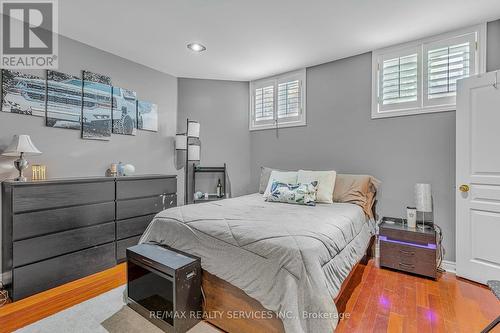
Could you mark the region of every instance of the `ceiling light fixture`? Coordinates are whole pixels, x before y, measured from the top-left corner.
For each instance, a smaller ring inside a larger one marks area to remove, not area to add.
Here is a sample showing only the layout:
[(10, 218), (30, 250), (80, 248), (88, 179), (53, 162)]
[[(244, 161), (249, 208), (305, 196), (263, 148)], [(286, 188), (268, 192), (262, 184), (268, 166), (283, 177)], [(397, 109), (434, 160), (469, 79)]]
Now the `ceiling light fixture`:
[(191, 50), (192, 51), (197, 52), (201, 52), (206, 50), (206, 47), (203, 45), (199, 43), (191, 43), (187, 45), (187, 48)]

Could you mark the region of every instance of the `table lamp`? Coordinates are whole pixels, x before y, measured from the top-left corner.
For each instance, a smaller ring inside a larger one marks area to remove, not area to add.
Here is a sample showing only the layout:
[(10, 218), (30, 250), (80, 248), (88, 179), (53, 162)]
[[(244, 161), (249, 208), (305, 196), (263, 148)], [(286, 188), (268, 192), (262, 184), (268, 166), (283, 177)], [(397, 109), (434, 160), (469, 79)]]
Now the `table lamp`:
[(29, 165), (28, 161), (23, 156), (29, 156), (43, 154), (33, 144), (29, 135), (14, 135), (12, 142), (2, 154), (4, 156), (9, 156), (20, 157), (14, 161), (14, 165), (19, 172), (19, 176), (13, 180), (23, 182), (25, 182), (27, 178), (23, 176), (23, 170), (27, 168)]
[(415, 184), (415, 200), (417, 211), (423, 212), (423, 220), (421, 228), (425, 229), (425, 212), (432, 212), (432, 199), (431, 184)]

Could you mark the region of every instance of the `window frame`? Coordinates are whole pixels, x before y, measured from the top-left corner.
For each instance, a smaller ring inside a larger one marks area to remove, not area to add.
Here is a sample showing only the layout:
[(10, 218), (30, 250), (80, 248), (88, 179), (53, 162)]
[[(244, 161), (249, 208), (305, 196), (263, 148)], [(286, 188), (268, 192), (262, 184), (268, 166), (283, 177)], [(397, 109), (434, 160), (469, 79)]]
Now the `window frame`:
[[(249, 89), (250, 108), (249, 113), (249, 130), (251, 131), (302, 126), (306, 126), (306, 68), (294, 71), (253, 81), (250, 82)], [(298, 116), (278, 118), (278, 85), (287, 82), (296, 81), (294, 80), (299, 80), (300, 90), (300, 108)], [(261, 88), (270, 86), (271, 85), (274, 87), (273, 92), (273, 119), (271, 120), (255, 121), (255, 90)]]
[[(372, 100), (371, 115), (372, 119), (423, 114), (430, 113), (452, 111), (456, 111), (456, 97), (448, 97), (446, 100), (439, 98), (440, 101), (429, 102), (427, 87), (428, 69), (427, 65), (428, 55), (428, 50), (433, 49), (437, 46), (453, 45), (449, 42), (459, 39), (471, 34), (475, 34), (475, 51), (470, 53), (473, 54), (474, 63), (471, 62), (469, 77), (486, 72), (486, 47), (487, 25), (484, 23), (475, 26), (469, 27), (438, 35), (373, 51), (372, 54)], [(398, 54), (405, 55), (405, 49), (408, 55), (411, 55), (410, 49), (418, 49), (418, 72), (417, 79), (418, 87), (417, 106), (412, 106), (404, 105), (400, 107), (381, 108), (380, 90), (382, 77), (380, 68), (383, 64), (384, 59), (395, 58)]]

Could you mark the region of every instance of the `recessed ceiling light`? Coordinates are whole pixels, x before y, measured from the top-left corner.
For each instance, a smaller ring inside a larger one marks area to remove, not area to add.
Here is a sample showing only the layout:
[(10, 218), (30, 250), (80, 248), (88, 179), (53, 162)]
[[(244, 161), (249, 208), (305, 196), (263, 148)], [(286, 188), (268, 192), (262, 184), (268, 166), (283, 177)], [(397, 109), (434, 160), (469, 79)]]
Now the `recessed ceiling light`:
[(206, 50), (206, 47), (203, 45), (199, 43), (191, 43), (187, 45), (187, 48), (195, 52), (201, 52)]

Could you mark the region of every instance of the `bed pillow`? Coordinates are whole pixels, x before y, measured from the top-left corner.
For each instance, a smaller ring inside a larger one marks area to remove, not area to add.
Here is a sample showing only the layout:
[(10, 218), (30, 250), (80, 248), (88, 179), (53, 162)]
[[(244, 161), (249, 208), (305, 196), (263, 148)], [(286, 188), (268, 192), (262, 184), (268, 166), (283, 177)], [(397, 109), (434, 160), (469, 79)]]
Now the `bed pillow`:
[(271, 173), (273, 170), (273, 169), (266, 167), (261, 167), (260, 181), (259, 186), (259, 192), (260, 194), (264, 194), (268, 184)]
[(333, 194), (335, 185), (336, 175), (336, 171), (314, 171), (298, 170), (297, 183), (310, 183), (314, 181), (318, 181), (318, 189), (317, 194), (316, 201), (322, 203), (333, 203)]
[(316, 198), (318, 182), (314, 181), (310, 183), (296, 184), (288, 184), (275, 181), (271, 184), (270, 195), (266, 197), (266, 201), (271, 202), (276, 202), (296, 204), (312, 206), (316, 205)]
[(271, 187), (273, 181), (276, 181), (287, 184), (297, 184), (297, 172), (295, 171), (284, 171), (272, 170), (266, 188), (264, 192), (264, 198), (265, 198), (269, 195)]
[(333, 194), (333, 201), (336, 202), (350, 203), (355, 204), (363, 208), (365, 214), (372, 218), (374, 217), (373, 215), (372, 208), (375, 201), (375, 195), (381, 182), (374, 177), (366, 175), (337, 174), (335, 187)]

